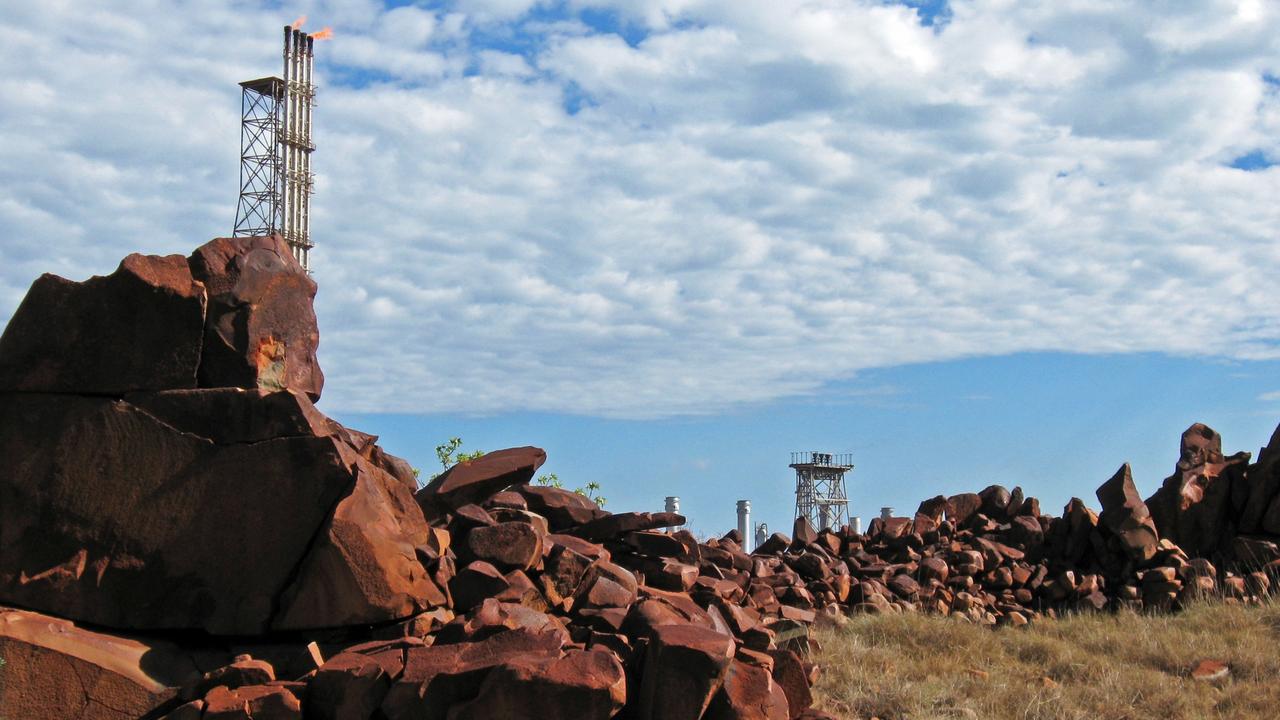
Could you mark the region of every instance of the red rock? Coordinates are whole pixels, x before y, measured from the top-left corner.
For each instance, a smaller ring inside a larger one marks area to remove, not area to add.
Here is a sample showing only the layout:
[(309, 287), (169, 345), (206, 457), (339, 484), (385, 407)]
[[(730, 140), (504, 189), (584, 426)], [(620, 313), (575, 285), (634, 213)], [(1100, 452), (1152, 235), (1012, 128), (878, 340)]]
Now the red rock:
[(990, 518), (1002, 520), (1008, 516), (1010, 503), (1012, 499), (1010, 491), (999, 485), (991, 485), (980, 492), (979, 497), (981, 501), (980, 512)]
[(176, 696), (176, 688), (201, 676), (189, 656), (169, 644), (143, 641), (83, 629), (68, 621), (26, 611), (0, 610), (0, 655), (7, 662), (0, 670), (0, 717), (16, 720), (23, 718), (105, 717), (102, 708), (113, 708), (117, 713), (108, 717), (139, 717)]
[(1150, 560), (1155, 554), (1158, 541), (1157, 531), (1146, 506), (1138, 494), (1132, 480), (1130, 469), (1126, 462), (1115, 475), (1096, 491), (1103, 509), (1098, 521), (1116, 534), (1125, 550), (1132, 559), (1142, 561)]
[(468, 504), (481, 503), (496, 493), (514, 485), (522, 485), (528, 483), (536, 471), (546, 461), (546, 453), (542, 449), (533, 447), (519, 447), (487, 453), (476, 459), (459, 462), (435, 478), (414, 496), (429, 520)]
[(774, 682), (771, 675), (772, 659), (765, 655), (766, 663), (762, 661), (746, 662), (736, 659), (731, 662), (726, 672), (722, 688), (713, 700), (704, 716), (705, 720), (788, 720), (789, 712), (786, 695), (781, 686)]
[(131, 391), (194, 388), (199, 364), (206, 303), (204, 288), (193, 278), (182, 256), (148, 256), (133, 254), (124, 259), (115, 273), (76, 283), (48, 273), (35, 281), (0, 337), (0, 391), (79, 393), (118, 396)]
[(277, 679), (273, 666), (268, 662), (248, 656), (240, 656), (231, 664), (209, 671), (196, 681), (184, 687), (182, 691), (182, 699), (194, 699), (203, 697), (215, 687), (222, 686), (232, 690), (249, 685), (264, 685)]
[(378, 709), (390, 686), (391, 680), (384, 668), (374, 659), (358, 653), (349, 651), (337, 654), (324, 664), (307, 684), (306, 711), (307, 717), (323, 720), (346, 720), (350, 718), (367, 719)]
[(355, 487), (336, 507), (307, 556), (293, 584), (281, 596), (279, 613), (272, 625), (278, 630), (292, 630), (376, 623), (406, 618), (444, 602), (446, 598), (417, 558), (415, 548), (426, 544), (431, 535), (411, 492), (391, 476), (340, 446), (344, 459), (356, 474)]
[(813, 701), (808, 674), (798, 655), (791, 650), (782, 649), (769, 651), (774, 663), (772, 677), (784, 690), (788, 703), (790, 718), (797, 718), (810, 708)]
[(638, 710), (641, 720), (665, 719), (676, 720), (701, 718), (713, 698), (720, 689), (733, 655), (734, 647), (733, 637), (692, 625), (663, 625), (654, 628), (645, 658), (642, 685), (640, 689)]
[(269, 390), (294, 389), (318, 401), (325, 382), (316, 357), (319, 337), (313, 306), (316, 285), (293, 257), (289, 247), (279, 235), (261, 237), (217, 238), (197, 249), (188, 260), (192, 275), (208, 288), (208, 309), (199, 374), (200, 387), (259, 387)]
[(267, 629), (281, 593), (334, 506), (356, 484), (349, 451), (334, 437), (292, 437), (223, 446), (173, 428), (124, 401), (24, 393), (0, 397), (0, 458), (23, 458), (0, 483), (0, 523), (7, 539), (0, 547), (0, 600), (105, 627), (137, 629), (203, 629), (214, 633), (252, 635)]
[(301, 703), (287, 688), (276, 686), (247, 686), (231, 690), (225, 686), (216, 686), (204, 698), (205, 707), (203, 717), (207, 720), (302, 720)]
[(567, 534), (597, 542), (616, 538), (631, 532), (678, 526), (685, 524), (686, 520), (684, 516), (674, 513), (625, 512), (627, 513), (610, 514), (568, 530)]
[(564, 637), (553, 633), (537, 633), (524, 630), (512, 630), (496, 634), (478, 642), (410, 648), (406, 651), (405, 668), (401, 678), (394, 682), (383, 701), (380, 711), (388, 720), (443, 720), (452, 706), (476, 697), (488, 672), (501, 663), (529, 657), (559, 657)]
[(455, 609), (460, 612), (467, 612), (487, 598), (495, 597), (510, 588), (510, 583), (498, 569), (488, 562), (478, 560), (471, 563), (456, 574), (449, 583), (449, 587)]
[(530, 524), (519, 522), (505, 522), (486, 527), (479, 527), (470, 531), (467, 536), (468, 547), (477, 558), (493, 563), (497, 567), (507, 570), (514, 569), (529, 570), (533, 568), (541, 561), (543, 554), (543, 534), (539, 532)]
[(590, 573), (580, 584), (575, 595), (574, 606), (581, 608), (629, 607), (637, 598), (638, 585), (634, 576), (631, 572), (611, 562), (600, 561), (594, 564)]
[(305, 394), (294, 391), (269, 391), (258, 389), (219, 388), (130, 393), (124, 398), (128, 403), (179, 430), (205, 438), (218, 445), (252, 443), (287, 437), (336, 437), (345, 441), (348, 430), (322, 414)]
[(1278, 426), (1267, 444), (1259, 453), (1258, 461), (1247, 469), (1246, 482), (1240, 483), (1241, 497), (1238, 530), (1243, 533), (1261, 533), (1280, 534), (1280, 426)]
[(1228, 663), (1218, 660), (1206, 659), (1201, 661), (1191, 670), (1191, 676), (1194, 680), (1206, 682), (1215, 682), (1224, 680), (1228, 678), (1230, 674), (1230, 669)]
[(947, 513), (948, 519), (952, 520), (957, 528), (965, 525), (971, 516), (978, 512), (982, 505), (982, 498), (976, 493), (964, 493), (948, 498), (949, 507)]
[(521, 485), (515, 490), (526, 503), (529, 510), (545, 517), (548, 521), (552, 530), (557, 532), (577, 526), (609, 515), (593, 501), (578, 493), (550, 486), (530, 485)]
[(1233, 495), (1244, 488), (1244, 472), (1250, 458), (1246, 452), (1224, 459), (1221, 449), (1221, 438), (1214, 430), (1197, 422), (1182, 434), (1180, 457), (1174, 472), (1147, 502), (1154, 523), (1161, 537), (1170, 539), (1192, 555), (1212, 555), (1221, 547), (1227, 547), (1235, 534), (1236, 522)]
[(487, 674), (475, 699), (452, 710), (449, 715), (450, 720), (486, 720), (493, 718), (516, 720), (540, 720), (544, 718), (571, 718), (586, 720), (606, 720), (614, 716), (626, 702), (626, 678), (622, 665), (611, 652), (571, 650), (562, 658), (536, 657), (518, 657), (498, 665)]

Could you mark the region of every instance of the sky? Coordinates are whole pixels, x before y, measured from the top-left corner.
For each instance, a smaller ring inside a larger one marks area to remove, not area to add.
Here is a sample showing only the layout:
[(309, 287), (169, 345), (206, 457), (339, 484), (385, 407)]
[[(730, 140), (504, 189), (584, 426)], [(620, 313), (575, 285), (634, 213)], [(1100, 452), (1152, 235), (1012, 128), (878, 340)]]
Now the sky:
[(664, 495), (679, 495), (692, 527), (711, 534), (733, 526), (735, 500), (752, 499), (757, 519), (787, 529), (793, 505), (790, 451), (853, 452), (853, 514), (869, 517), (888, 505), (908, 514), (923, 497), (1018, 483), (1056, 512), (1072, 495), (1086, 498), (1126, 460), (1146, 495), (1174, 468), (1179, 432), (1200, 420), (1222, 431), (1227, 449), (1257, 451), (1280, 421), (1280, 202), (1280, 4), (1263, 0), (1195, 0), (1137, 3), (1096, 0), (458, 0), (454, 2), (0, 2), (0, 324), (42, 271), (77, 279), (110, 272), (128, 252), (183, 253), (232, 229), (238, 183), (240, 81), (280, 73), (279, 27), (305, 14), (308, 31), (331, 25), (335, 39), (317, 44), (312, 268), (327, 384), (321, 408), (349, 425), (380, 434), (388, 450), (430, 469), (436, 444), (460, 435), (470, 449), (539, 444), (566, 485), (599, 482), (612, 510), (660, 509)]

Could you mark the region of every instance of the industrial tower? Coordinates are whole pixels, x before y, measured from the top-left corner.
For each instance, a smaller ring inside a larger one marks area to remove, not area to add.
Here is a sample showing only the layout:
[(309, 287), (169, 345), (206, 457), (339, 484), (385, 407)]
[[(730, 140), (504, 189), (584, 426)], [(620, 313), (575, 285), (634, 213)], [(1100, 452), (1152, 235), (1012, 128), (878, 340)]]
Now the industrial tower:
[(795, 518), (805, 517), (814, 528), (820, 530), (826, 528), (838, 529), (849, 522), (847, 493), (845, 487), (844, 477), (853, 467), (851, 454), (836, 455), (818, 452), (792, 452), (790, 467), (796, 470), (796, 499)]
[(309, 252), (312, 247), (309, 230), (309, 209), (314, 177), (310, 170), (310, 157), (315, 148), (310, 137), (315, 90), (312, 80), (314, 37), (290, 26), (284, 26), (283, 79), (272, 76), (240, 83), (242, 90), (242, 105), (240, 191), (233, 236), (256, 236), (280, 233), (290, 246), (296, 259), (305, 268), (309, 269)]

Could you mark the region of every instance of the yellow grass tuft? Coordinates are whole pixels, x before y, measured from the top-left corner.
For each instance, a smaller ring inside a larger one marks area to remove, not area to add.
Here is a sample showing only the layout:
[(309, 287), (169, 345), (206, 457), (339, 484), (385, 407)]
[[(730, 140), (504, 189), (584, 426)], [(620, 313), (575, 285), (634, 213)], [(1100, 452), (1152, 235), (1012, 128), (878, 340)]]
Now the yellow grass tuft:
[[(823, 668), (815, 693), (818, 707), (842, 718), (880, 718), (884, 720), (946, 718), (1075, 719), (1280, 718), (1280, 605), (1250, 606), (1205, 602), (1173, 615), (1145, 615), (1129, 612), (1074, 615), (1021, 628), (992, 629), (952, 618), (917, 614), (855, 616), (844, 627), (815, 630), (822, 649), (815, 659)], [(1209, 682), (1191, 679), (1191, 670), (1204, 658), (1228, 662), (1231, 674), (1225, 681)]]

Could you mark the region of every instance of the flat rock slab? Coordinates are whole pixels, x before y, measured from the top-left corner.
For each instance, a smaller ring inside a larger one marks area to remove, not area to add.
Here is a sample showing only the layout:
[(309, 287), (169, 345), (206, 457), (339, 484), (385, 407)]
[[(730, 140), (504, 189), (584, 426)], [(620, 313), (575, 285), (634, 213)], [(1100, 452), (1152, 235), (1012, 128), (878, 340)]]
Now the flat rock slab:
[(0, 656), (7, 660), (0, 679), (0, 718), (82, 718), (128, 720), (142, 716), (176, 695), (178, 686), (200, 675), (192, 661), (174, 648), (80, 628), (68, 621), (26, 611), (0, 609)]
[(425, 516), (429, 519), (441, 516), (469, 504), (478, 504), (510, 486), (527, 484), (546, 459), (546, 452), (539, 448), (526, 446), (487, 453), (478, 458), (457, 463), (435, 478), (425, 487), (417, 492), (415, 496)]

